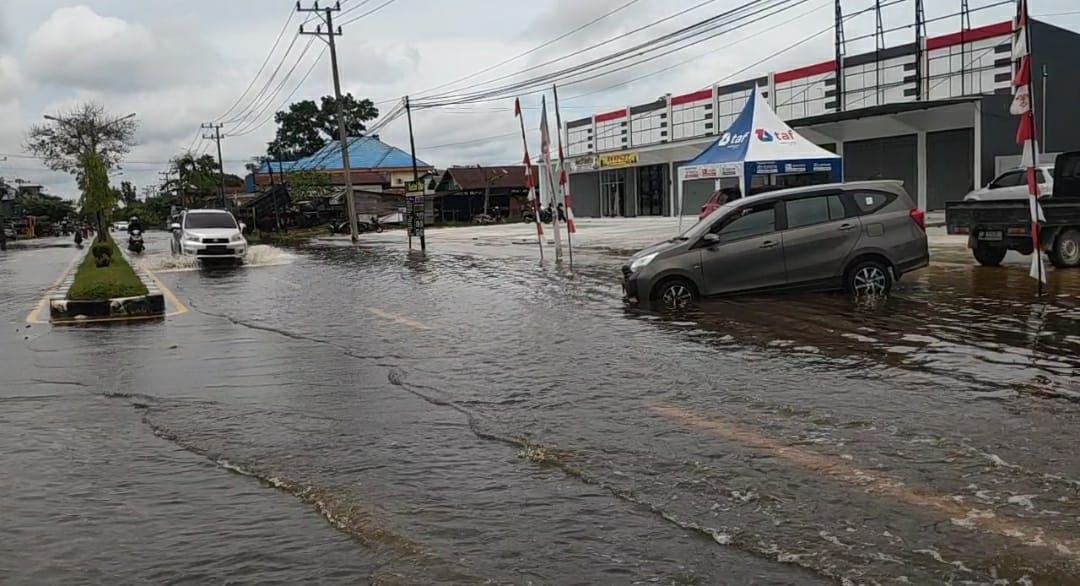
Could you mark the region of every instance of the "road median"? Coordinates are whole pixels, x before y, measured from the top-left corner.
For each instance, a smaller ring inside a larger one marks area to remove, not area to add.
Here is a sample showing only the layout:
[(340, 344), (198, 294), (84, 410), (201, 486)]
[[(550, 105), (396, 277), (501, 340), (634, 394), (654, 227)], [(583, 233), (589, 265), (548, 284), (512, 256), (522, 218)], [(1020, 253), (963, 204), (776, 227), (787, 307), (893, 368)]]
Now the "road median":
[[(163, 317), (165, 313), (165, 299), (160, 289), (148, 273), (128, 262), (121, 250), (110, 237), (103, 242), (98, 240), (87, 252), (75, 271), (69, 272), (49, 299), (50, 319), (51, 323), (71, 323), (88, 321), (145, 319)], [(110, 262), (104, 267), (98, 259), (103, 256), (110, 256)]]

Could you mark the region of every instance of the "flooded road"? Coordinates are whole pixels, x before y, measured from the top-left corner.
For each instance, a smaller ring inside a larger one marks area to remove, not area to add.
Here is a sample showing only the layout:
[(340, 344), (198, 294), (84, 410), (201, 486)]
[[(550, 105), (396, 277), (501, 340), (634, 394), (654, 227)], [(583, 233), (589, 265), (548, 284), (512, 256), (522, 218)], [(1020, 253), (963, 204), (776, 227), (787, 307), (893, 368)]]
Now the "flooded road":
[(398, 241), (348, 245), (330, 241), (287, 253), (266, 247), (245, 268), (201, 270), (164, 257), (162, 235), (152, 234), (146, 264), (190, 311), (163, 321), (132, 326), (26, 327), (26, 315), (75, 257), (75, 249), (44, 246), (0, 253), (0, 446), (0, 583), (107, 583), (158, 582), (450, 584), (1080, 584), (1080, 388), (1073, 377), (1080, 362), (1080, 271), (1051, 273), (1051, 295), (1035, 303), (1023, 263), (999, 269), (975, 268), (954, 251), (900, 283), (893, 297), (870, 306), (833, 294), (713, 300), (686, 314), (665, 316), (627, 309), (619, 299), (617, 257), (583, 247), (575, 269), (539, 267), (529, 247), (464, 241), (411, 254)]

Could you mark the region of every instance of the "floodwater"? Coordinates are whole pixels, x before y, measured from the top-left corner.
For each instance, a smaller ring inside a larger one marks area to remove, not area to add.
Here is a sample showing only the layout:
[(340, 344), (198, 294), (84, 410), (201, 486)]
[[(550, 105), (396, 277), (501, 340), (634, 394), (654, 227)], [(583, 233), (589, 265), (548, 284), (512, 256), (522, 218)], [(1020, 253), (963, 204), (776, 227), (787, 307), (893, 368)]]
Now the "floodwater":
[(178, 265), (161, 253), (163, 236), (151, 234), (147, 263), (187, 310), (162, 322), (123, 326), (27, 327), (25, 316), (77, 255), (71, 247), (35, 246), (0, 254), (0, 583), (682, 584), (1080, 584), (1080, 388), (1074, 376), (1080, 361), (1080, 272), (1052, 272), (1050, 294), (1037, 302), (1024, 266), (978, 269), (956, 254), (905, 280), (888, 300), (861, 305), (836, 295), (791, 295), (710, 301), (680, 316), (626, 309), (618, 296), (618, 257), (582, 250), (575, 270), (538, 266), (526, 247), (457, 244), (419, 255), (398, 244), (320, 244), (289, 252), (265, 247), (244, 268), (204, 270)]

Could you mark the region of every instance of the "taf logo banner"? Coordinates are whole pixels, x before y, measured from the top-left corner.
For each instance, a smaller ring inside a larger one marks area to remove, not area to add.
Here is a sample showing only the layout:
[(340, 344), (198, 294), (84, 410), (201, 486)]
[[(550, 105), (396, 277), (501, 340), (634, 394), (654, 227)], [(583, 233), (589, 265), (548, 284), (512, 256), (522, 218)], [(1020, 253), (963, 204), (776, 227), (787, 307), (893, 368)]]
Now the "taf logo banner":
[(790, 130), (783, 130), (770, 132), (763, 128), (757, 128), (755, 132), (757, 139), (761, 142), (793, 142), (796, 140), (796, 136), (794, 132)]
[(750, 133), (737, 133), (725, 132), (716, 143), (720, 146), (730, 146), (732, 147), (742, 145), (748, 138)]

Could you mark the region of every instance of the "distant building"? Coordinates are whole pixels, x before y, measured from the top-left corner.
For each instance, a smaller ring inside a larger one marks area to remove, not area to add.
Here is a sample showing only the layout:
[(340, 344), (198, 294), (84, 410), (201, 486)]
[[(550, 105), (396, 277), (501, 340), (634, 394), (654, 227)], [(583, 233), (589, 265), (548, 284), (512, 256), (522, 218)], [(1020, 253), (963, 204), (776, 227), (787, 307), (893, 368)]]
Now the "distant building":
[[(485, 193), (488, 199), (488, 213), (501, 215), (510, 218), (519, 218), (528, 196), (528, 189), (524, 165), (519, 165), (486, 167), (476, 166), (451, 167), (445, 170), (435, 185), (435, 221), (440, 222), (451, 222), (470, 221), (477, 215), (484, 213)], [(537, 176), (537, 167), (533, 166), (533, 177)]]
[[(778, 115), (804, 137), (843, 156), (845, 180), (888, 178), (901, 180), (922, 209), (942, 210), (945, 202), (962, 198), (972, 187), (985, 185), (993, 178), (997, 160), (1021, 152), (1014, 139), (1019, 120), (1009, 114), (1013, 77), (1012, 43), (1014, 23), (1002, 22), (934, 37), (920, 36), (916, 41), (861, 54), (845, 54), (842, 29), (838, 31), (836, 52), (841, 58), (676, 95), (669, 94), (650, 101), (564, 123), (575, 215), (582, 216), (671, 216), (677, 214), (674, 183), (679, 168), (717, 140), (740, 113), (752, 91), (762, 92)], [(1080, 72), (1074, 63), (1080, 51), (1080, 35), (1044, 22), (1030, 21), (1033, 76), (1040, 76), (1034, 86), (1034, 103), (1047, 114), (1047, 128), (1039, 129), (1045, 153), (1080, 149), (1080, 135), (1070, 130), (1080, 125)], [(686, 181), (682, 214), (697, 215), (701, 206), (726, 179)], [(779, 173), (771, 179), (780, 184)]]
[[(406, 183), (413, 180), (413, 158), (409, 153), (380, 141), (379, 134), (349, 139), (349, 161), (354, 188), (374, 192), (387, 191), (404, 193)], [(249, 185), (262, 186), (277, 182), (283, 173), (288, 180), (289, 173), (314, 171), (329, 174), (332, 185), (345, 185), (341, 151), (338, 141), (333, 141), (312, 155), (296, 161), (264, 162), (259, 165)], [(435, 171), (433, 166), (417, 158), (415, 167), (420, 175)], [(269, 176), (272, 170), (274, 177)]]

